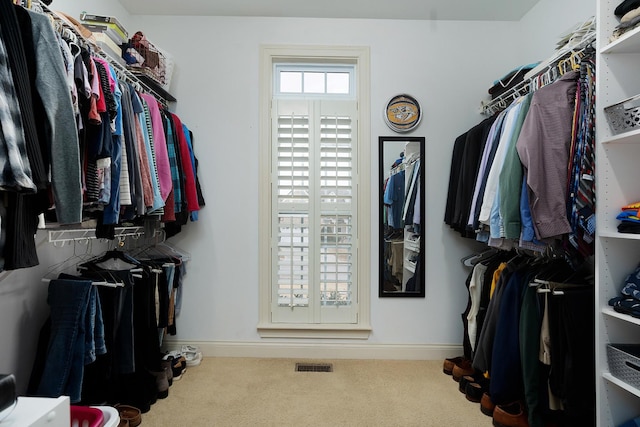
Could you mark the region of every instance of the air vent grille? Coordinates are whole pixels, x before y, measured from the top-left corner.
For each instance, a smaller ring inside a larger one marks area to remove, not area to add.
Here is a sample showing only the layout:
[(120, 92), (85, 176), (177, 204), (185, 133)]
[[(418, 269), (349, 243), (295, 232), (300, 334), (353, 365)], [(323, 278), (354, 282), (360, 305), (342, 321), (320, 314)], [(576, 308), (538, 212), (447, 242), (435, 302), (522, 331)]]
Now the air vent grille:
[(295, 372), (333, 372), (333, 365), (330, 363), (296, 363)]

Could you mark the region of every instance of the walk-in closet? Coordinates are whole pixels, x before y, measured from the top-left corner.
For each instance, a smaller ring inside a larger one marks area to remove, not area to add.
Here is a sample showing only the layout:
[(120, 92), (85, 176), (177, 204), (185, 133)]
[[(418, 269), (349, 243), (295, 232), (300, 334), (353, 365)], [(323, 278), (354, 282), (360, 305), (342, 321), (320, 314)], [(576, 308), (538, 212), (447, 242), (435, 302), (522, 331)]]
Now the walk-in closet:
[(307, 2), (124, 0), (0, 0), (0, 143), (3, 147), (0, 207), (0, 426), (64, 426), (83, 420), (98, 426), (335, 426), (574, 426), (631, 427), (640, 423), (639, 258), (638, 130), (640, 0), (413, 1), (402, 3), (327, 0), (320, 5)]

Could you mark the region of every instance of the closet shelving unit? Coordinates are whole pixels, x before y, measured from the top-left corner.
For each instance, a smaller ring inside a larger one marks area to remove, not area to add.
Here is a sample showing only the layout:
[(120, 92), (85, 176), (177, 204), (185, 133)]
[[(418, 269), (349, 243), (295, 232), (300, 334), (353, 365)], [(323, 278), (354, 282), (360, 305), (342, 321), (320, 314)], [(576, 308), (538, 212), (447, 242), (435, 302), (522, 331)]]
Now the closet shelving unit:
[(640, 28), (631, 31), (614, 41), (609, 39), (618, 23), (613, 11), (620, 4), (620, 0), (598, 0), (597, 17), (596, 141), (597, 230), (596, 235), (596, 386), (597, 426), (615, 426), (640, 415), (640, 389), (613, 376), (610, 372), (607, 357), (607, 345), (611, 343), (640, 344), (640, 319), (615, 312), (608, 304), (609, 299), (620, 295), (625, 277), (634, 270), (640, 261), (640, 235), (619, 233), (616, 228), (619, 223), (616, 217), (621, 207), (640, 200), (640, 130), (634, 130), (617, 135), (611, 131), (606, 118), (605, 108), (640, 93)]
[(34, 3), (38, 9), (48, 14), (54, 20), (60, 23), (72, 32), (78, 39), (83, 41), (86, 45), (90, 45), (94, 54), (109, 62), (114, 67), (120, 78), (125, 80), (144, 91), (151, 94), (164, 105), (168, 107), (170, 102), (177, 102), (176, 98), (151, 78), (139, 72), (132, 72), (118, 60), (112, 57), (98, 46), (92, 44), (84, 37), (80, 33), (77, 28), (60, 15), (54, 12), (47, 6), (40, 1), (36, 0)]
[(593, 29), (593, 24), (590, 24), (590, 28), (582, 39), (558, 50), (551, 56), (527, 73), (524, 80), (495, 98), (487, 101), (482, 101), (479, 109), (482, 114), (489, 116), (503, 110), (512, 102), (519, 97), (531, 92), (532, 79), (547, 72), (550, 67), (554, 67), (559, 61), (567, 58), (573, 53), (585, 48), (596, 41), (596, 34)]

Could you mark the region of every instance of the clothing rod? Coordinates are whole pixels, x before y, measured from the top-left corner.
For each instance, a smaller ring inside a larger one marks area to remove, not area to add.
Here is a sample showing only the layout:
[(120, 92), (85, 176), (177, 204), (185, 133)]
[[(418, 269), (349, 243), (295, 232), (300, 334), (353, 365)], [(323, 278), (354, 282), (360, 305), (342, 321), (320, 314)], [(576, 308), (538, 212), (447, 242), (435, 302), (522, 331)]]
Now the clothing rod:
[(548, 71), (548, 69), (561, 61), (566, 59), (575, 53), (582, 50), (594, 42), (596, 36), (595, 32), (590, 32), (578, 43), (570, 48), (566, 48), (559, 51), (554, 55), (545, 61), (545, 65), (535, 73), (494, 99), (481, 102), (481, 113), (489, 115), (502, 110), (517, 98), (530, 92), (531, 88), (531, 84), (534, 79)]

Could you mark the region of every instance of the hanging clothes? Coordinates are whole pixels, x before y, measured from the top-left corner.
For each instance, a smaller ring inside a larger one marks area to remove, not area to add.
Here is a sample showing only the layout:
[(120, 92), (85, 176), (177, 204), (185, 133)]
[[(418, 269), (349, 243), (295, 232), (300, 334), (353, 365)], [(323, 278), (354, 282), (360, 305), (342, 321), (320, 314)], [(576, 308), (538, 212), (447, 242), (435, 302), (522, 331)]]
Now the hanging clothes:
[(472, 237), (476, 234), (471, 230), (467, 229), (466, 224), (470, 211), (471, 202), (473, 197), (474, 185), (476, 179), (481, 158), (487, 138), (496, 117), (494, 116), (484, 120), (479, 124), (470, 129), (466, 135), (465, 143), (461, 167), (461, 175), (458, 185), (456, 200), (456, 207), (454, 215), (454, 223), (459, 224), (460, 232), (463, 237)]
[(393, 173), (388, 180), (384, 195), (384, 202), (389, 208), (388, 222), (389, 226), (398, 229), (403, 228), (402, 217), (402, 212), (404, 204), (405, 188), (405, 170), (403, 169), (395, 173)]
[(527, 174), (527, 183), (532, 216), (537, 238), (542, 239), (572, 232), (567, 218), (566, 207), (567, 200), (566, 187), (566, 175), (571, 137), (573, 113), (579, 73), (571, 72), (564, 75), (559, 81), (538, 90), (533, 95), (529, 112), (522, 127), (521, 135), (517, 143), (518, 153)]
[(107, 350), (105, 339), (101, 305), (96, 288), (90, 280), (62, 274), (58, 279), (50, 280), (47, 301), (52, 312), (41, 332), (41, 341), (30, 381), (30, 391), (33, 396), (56, 397), (62, 395), (69, 395), (72, 403), (80, 403), (85, 366), (94, 362), (98, 356), (106, 354)]
[[(462, 234), (501, 249), (510, 250), (516, 246), (540, 252), (553, 240), (566, 240), (571, 249), (579, 258), (593, 253), (593, 236), (595, 231), (594, 162), (593, 130), (594, 110), (593, 106), (595, 74), (591, 53), (587, 52), (581, 61), (582, 72), (567, 72), (556, 81), (543, 84), (532, 93), (520, 97), (488, 122), (483, 121), (456, 139), (454, 145), (444, 222)], [(478, 134), (483, 124), (487, 125), (478, 149), (478, 145), (467, 145), (473, 134)], [(475, 161), (465, 162), (465, 155), (470, 153)], [(541, 233), (538, 224), (541, 220), (545, 224)]]
[[(471, 319), (479, 294), (490, 297), (486, 319), (480, 326), (478, 341), (474, 348), (470, 328), (465, 330), (465, 356), (473, 359), (473, 367), (490, 379), (488, 392), (494, 404), (506, 404), (520, 400), (525, 401), (530, 426), (541, 426), (553, 416), (562, 425), (592, 425), (595, 384), (593, 377), (580, 375), (575, 372), (591, 372), (594, 366), (593, 339), (594, 315), (593, 308), (594, 288), (585, 278), (589, 271), (576, 271), (566, 260), (534, 258), (519, 255), (505, 263), (501, 260), (509, 253), (502, 251), (496, 256), (475, 266), (466, 283), (469, 290), (469, 303), (464, 313)], [(481, 293), (473, 287), (482, 286)]]

